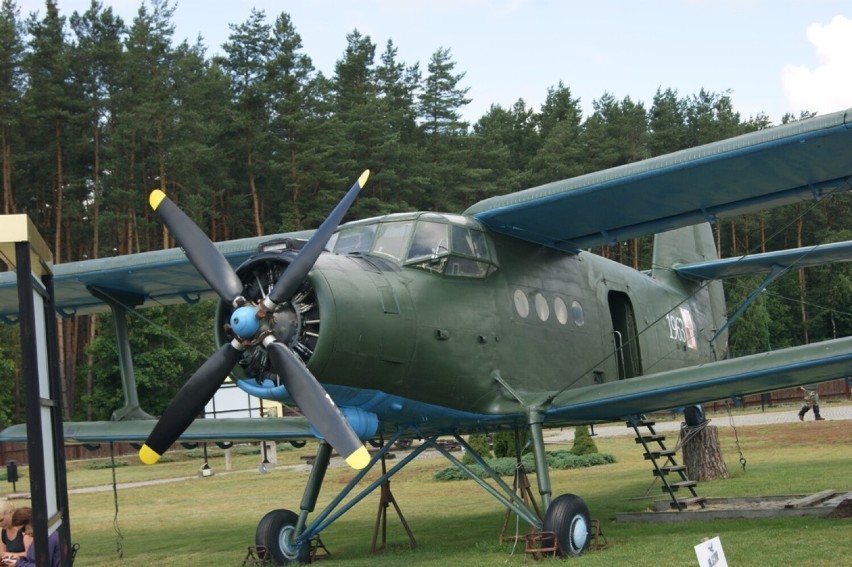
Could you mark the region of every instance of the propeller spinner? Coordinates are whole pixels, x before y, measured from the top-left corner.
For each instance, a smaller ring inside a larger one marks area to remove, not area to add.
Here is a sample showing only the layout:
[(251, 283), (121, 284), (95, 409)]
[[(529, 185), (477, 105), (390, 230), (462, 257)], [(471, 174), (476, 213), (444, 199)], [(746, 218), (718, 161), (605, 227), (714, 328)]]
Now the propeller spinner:
[(280, 305), (291, 301), (328, 241), (369, 177), (368, 169), (359, 178), (279, 278), (265, 298), (257, 304), (244, 299), (242, 281), (219, 250), (207, 237), (162, 191), (154, 190), (150, 197), (150, 204), (184, 250), (192, 264), (223, 301), (235, 307), (229, 323), (235, 338), (229, 343), (223, 344), (193, 375), (184, 385), (167, 408), (139, 452), (140, 460), (151, 465), (175, 442), (209, 401), (227, 377), (247, 346), (261, 346), (267, 350), (270, 362), (298, 406), (317, 431), (342, 455), (350, 466), (357, 469), (365, 468), (370, 459), (368, 452), (331, 398), (297, 355), (275, 337), (275, 311)]

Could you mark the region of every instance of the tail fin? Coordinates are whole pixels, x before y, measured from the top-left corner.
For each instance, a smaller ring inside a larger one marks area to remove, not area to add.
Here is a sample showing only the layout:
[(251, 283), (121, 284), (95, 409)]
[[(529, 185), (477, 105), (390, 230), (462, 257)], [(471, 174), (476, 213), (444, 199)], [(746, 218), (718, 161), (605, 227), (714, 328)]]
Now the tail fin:
[[(719, 329), (724, 325), (727, 315), (723, 288), (721, 281), (702, 282), (694, 282), (681, 278), (670, 268), (682, 264), (716, 260), (718, 256), (711, 226), (704, 223), (657, 234), (654, 243), (652, 276), (659, 281), (666, 283), (683, 292), (686, 297), (694, 296), (691, 303), (697, 302), (696, 307), (704, 322), (698, 325), (703, 335), (709, 339)], [(716, 351), (722, 357), (727, 350), (727, 332), (717, 339)]]

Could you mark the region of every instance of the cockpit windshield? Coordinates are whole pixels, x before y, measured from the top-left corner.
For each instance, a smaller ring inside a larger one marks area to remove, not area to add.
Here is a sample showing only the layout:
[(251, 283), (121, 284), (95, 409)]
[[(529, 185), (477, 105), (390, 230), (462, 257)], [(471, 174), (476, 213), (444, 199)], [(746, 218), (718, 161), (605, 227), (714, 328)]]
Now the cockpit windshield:
[(471, 220), (461, 217), (428, 213), (404, 215), (394, 215), (377, 219), (372, 222), (356, 223), (351, 226), (345, 226), (333, 236), (328, 245), (329, 249), (340, 254), (371, 254), (389, 259), (402, 265), (451, 276), (480, 278), (485, 277), (496, 270), (495, 262), (491, 255), (487, 237)]

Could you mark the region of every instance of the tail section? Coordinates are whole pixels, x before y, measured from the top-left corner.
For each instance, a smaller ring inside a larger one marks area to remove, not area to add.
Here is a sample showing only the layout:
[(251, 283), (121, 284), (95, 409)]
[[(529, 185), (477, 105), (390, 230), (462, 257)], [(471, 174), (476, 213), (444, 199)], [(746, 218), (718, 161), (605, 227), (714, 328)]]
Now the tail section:
[[(722, 283), (718, 281), (695, 282), (681, 277), (672, 268), (685, 264), (710, 261), (718, 259), (712, 228), (709, 224), (704, 223), (657, 234), (654, 243), (652, 277), (677, 289), (682, 291), (704, 320), (697, 324), (701, 336), (710, 339), (726, 322), (726, 307)], [(723, 358), (727, 350), (727, 331), (716, 339), (715, 349), (718, 358)]]

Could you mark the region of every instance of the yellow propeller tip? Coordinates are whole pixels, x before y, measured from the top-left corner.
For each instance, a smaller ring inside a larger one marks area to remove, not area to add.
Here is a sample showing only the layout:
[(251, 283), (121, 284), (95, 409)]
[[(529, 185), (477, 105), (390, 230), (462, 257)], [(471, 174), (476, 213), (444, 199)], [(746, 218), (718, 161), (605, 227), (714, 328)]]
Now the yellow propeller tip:
[(366, 169), (361, 175), (358, 180), (358, 184), (360, 188), (364, 187), (368, 179), (370, 174), (370, 169)]
[(153, 210), (156, 210), (160, 204), (166, 197), (165, 193), (158, 189), (152, 191), (149, 197), (149, 203)]
[(157, 453), (146, 444), (144, 444), (139, 451), (139, 456), (141, 461), (146, 464), (155, 464), (159, 460), (161, 455)]
[(369, 452), (365, 447), (361, 446), (354, 452), (344, 459), (351, 468), (359, 470), (364, 468), (368, 465), (371, 458)]

